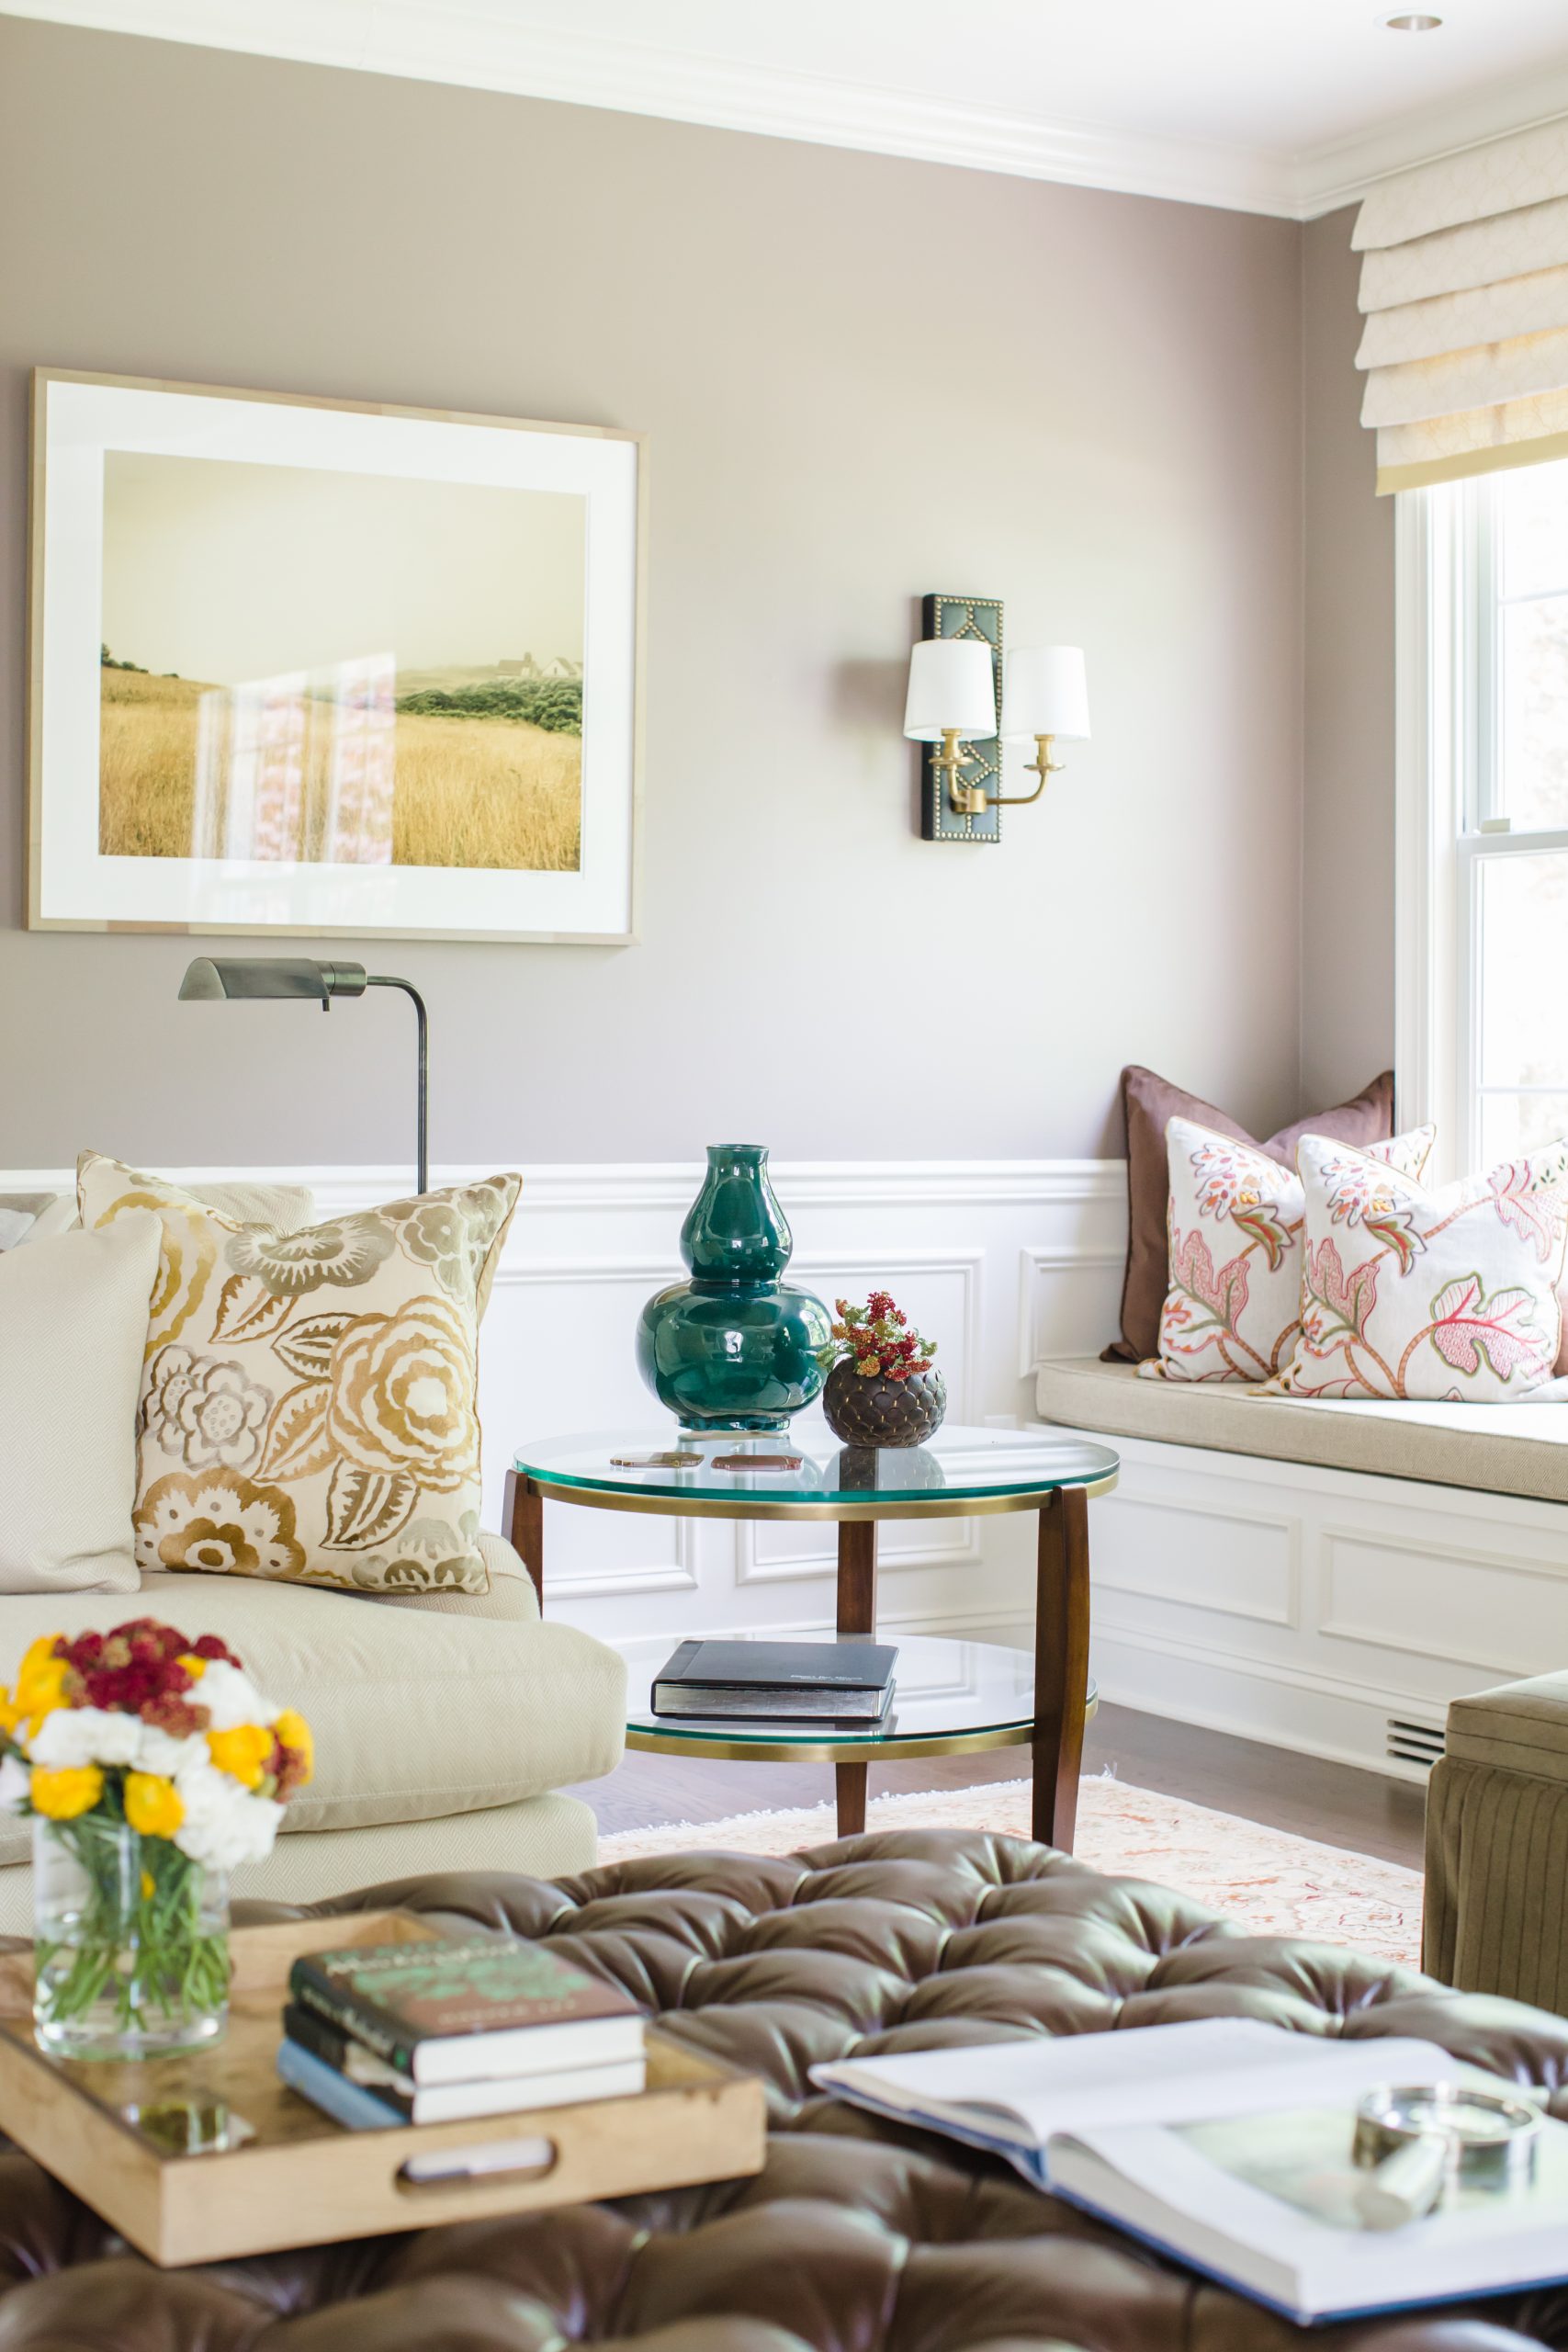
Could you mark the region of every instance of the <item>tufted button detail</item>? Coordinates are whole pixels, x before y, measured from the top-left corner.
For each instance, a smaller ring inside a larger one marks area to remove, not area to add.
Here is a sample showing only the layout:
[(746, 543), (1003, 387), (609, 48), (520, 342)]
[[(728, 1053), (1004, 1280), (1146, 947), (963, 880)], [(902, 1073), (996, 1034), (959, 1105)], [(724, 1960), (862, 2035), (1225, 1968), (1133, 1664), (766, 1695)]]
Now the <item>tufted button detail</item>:
[[(1517, 2080), (1547, 2086), (1568, 2114), (1568, 2021), (1501, 2000), (1457, 1995), (1415, 1973), (1325, 1947), (1246, 1937), (1187, 1897), (1130, 1880), (1115, 1882), (1028, 1841), (934, 1830), (849, 1839), (784, 1859), (702, 1854), (651, 1858), (549, 1884), (498, 1874), (448, 1875), (358, 1891), (308, 1916), (400, 1905), (452, 1928), (487, 1927), (539, 1938), (631, 1993), (672, 2037), (762, 2076), (774, 2128), (761, 2175), (625, 2199), (163, 2275), (125, 2252), (95, 2218), (18, 2154), (0, 2152), (0, 2352), (1301, 2352), (1300, 2333), (1024, 2186), (1008, 2168), (823, 2098), (808, 2081), (814, 2064), (852, 2054), (1111, 2030), (1176, 2019), (1241, 2013), (1336, 2038), (1422, 2035)], [(1568, 2294), (1551, 2293), (1327, 2333), (1316, 2352), (1568, 2352)], [(247, 1918), (306, 1916), (277, 1905), (250, 1905)]]

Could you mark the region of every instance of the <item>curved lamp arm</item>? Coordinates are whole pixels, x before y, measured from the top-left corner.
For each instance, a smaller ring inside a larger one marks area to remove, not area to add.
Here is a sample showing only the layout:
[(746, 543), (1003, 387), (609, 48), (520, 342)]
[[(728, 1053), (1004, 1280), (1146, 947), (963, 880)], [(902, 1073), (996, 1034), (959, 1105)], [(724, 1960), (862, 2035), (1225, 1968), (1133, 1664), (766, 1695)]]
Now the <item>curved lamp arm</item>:
[(409, 981), (394, 976), (366, 975), (366, 987), (386, 987), (400, 989), (412, 1001), (415, 1012), (417, 1046), (417, 1191), (422, 1194), (428, 1190), (428, 1019), (425, 1004), (419, 991)]
[(357, 963), (323, 963), (303, 958), (197, 958), (189, 964), (178, 993), (185, 1001), (219, 1001), (241, 999), (302, 1000), (318, 1001), (325, 1012), (336, 996), (358, 997), (368, 987), (390, 987), (403, 991), (414, 1005), (417, 1028), (417, 1190), (422, 1193), (428, 1189), (428, 1017), (423, 998), (412, 983), (399, 977), (370, 975)]
[(1036, 773), (1039, 780), (1031, 794), (1017, 796), (988, 794), (983, 786), (965, 786), (959, 782), (954, 772), (950, 787), (954, 812), (958, 814), (983, 814), (987, 808), (1013, 807), (1030, 805), (1040, 797), (1051, 775), (1061, 771), (1066, 763), (1051, 759), (1052, 736), (1045, 734), (1035, 737), (1037, 748), (1035, 760), (1025, 763), (1027, 772)]

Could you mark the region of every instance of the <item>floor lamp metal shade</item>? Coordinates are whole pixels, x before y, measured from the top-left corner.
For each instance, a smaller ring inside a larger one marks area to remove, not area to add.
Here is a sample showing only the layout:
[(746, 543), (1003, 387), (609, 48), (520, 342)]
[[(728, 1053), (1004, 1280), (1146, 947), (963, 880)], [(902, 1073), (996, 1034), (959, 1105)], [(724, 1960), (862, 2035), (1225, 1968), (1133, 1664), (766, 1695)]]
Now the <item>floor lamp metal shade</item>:
[(369, 974), (357, 963), (321, 963), (299, 957), (213, 958), (203, 956), (192, 960), (178, 989), (181, 1001), (214, 1002), (244, 1000), (285, 1000), (314, 1001), (327, 1012), (334, 997), (359, 997), (368, 987), (394, 988), (407, 994), (415, 1008), (417, 1032), (417, 1167), (419, 1193), (428, 1190), (428, 1022), (425, 1005), (417, 989), (404, 978)]

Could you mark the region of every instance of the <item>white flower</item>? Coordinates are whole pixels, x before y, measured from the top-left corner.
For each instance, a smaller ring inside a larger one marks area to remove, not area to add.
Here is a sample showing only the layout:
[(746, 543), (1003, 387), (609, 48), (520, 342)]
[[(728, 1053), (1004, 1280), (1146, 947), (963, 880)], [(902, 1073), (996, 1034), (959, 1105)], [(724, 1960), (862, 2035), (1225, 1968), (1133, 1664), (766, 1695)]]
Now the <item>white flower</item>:
[(28, 1754), (34, 1763), (58, 1770), (95, 1764), (109, 1768), (132, 1764), (137, 1759), (143, 1727), (136, 1715), (92, 1707), (53, 1709), (29, 1743)]
[(27, 1767), (14, 1755), (7, 1752), (0, 1761), (0, 1812), (16, 1814), (28, 1800), (30, 1788), (30, 1775)]
[(270, 1725), (282, 1710), (264, 1699), (243, 1670), (221, 1660), (209, 1661), (190, 1698), (193, 1703), (209, 1709), (212, 1731), (225, 1731), (251, 1724)]
[(283, 1817), (283, 1808), (274, 1801), (251, 1794), (231, 1775), (220, 1771), (206, 1754), (205, 1744), (192, 1740), (175, 1774), (176, 1788), (185, 1806), (185, 1818), (173, 1841), (186, 1855), (209, 1868), (228, 1871), (247, 1861), (259, 1860), (270, 1853)]
[(206, 1754), (205, 1734), (199, 1733), (178, 1737), (157, 1726), (140, 1722), (138, 1740), (132, 1762), (136, 1770), (168, 1777), (174, 1775), (186, 1754), (193, 1751)]

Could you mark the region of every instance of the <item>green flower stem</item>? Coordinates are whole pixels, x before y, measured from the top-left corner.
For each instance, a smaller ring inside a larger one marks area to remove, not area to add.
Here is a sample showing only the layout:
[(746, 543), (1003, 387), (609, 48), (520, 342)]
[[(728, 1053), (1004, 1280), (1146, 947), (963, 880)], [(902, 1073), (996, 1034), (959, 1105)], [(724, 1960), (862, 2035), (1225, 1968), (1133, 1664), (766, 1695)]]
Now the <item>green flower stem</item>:
[(67, 1941), (38, 1941), (37, 1964), (41, 2004), (48, 2022), (62, 2026), (91, 2010), (112, 1987), (116, 2024), (128, 2032), (157, 2013), (165, 2019), (222, 2008), (227, 1996), (231, 1966), (227, 1935), (205, 1930), (201, 1920), (205, 1870), (166, 1838), (128, 1834), (118, 1782), (110, 1778), (98, 1807), (72, 1820), (51, 1823), (49, 1833), (75, 1859), (86, 1881), (86, 1895), (75, 1931)]

